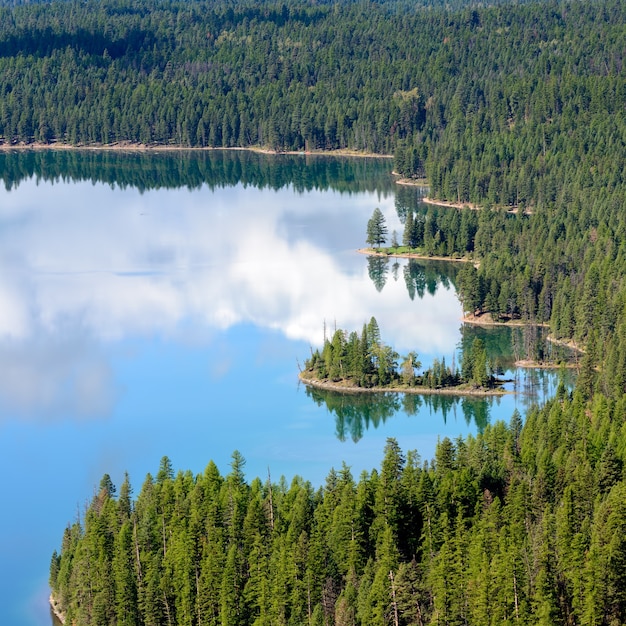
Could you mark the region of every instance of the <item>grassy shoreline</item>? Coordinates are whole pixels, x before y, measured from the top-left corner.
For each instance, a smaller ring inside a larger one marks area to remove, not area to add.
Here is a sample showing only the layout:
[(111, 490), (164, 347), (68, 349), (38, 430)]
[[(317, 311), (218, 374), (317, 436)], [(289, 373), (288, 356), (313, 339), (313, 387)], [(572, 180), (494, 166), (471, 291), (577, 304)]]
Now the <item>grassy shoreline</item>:
[(390, 252), (384, 250), (392, 250), (393, 248), (380, 249), (368, 248), (361, 248), (356, 250), (357, 252), (364, 255), (385, 257), (398, 258), (403, 258), (423, 260), (451, 262), (474, 263), (476, 266), (476, 262), (468, 258), (459, 258), (433, 255), (431, 256), (423, 254), (411, 252)]

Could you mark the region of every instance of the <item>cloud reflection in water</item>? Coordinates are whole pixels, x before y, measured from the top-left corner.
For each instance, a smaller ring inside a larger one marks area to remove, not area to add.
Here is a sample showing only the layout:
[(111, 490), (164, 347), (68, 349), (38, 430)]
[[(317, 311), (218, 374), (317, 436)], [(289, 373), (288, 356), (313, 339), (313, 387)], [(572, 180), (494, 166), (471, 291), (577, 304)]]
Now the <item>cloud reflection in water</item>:
[(332, 191), (295, 192), (290, 188), (262, 190), (240, 186), (219, 189), (139, 191), (88, 183), (36, 183), (30, 179), (11, 192), (1, 192), (0, 239), (0, 359), (4, 372), (0, 386), (1, 413), (95, 416), (108, 414), (118, 393), (104, 347), (137, 336), (158, 336), (167, 340), (208, 342), (214, 333), (242, 323), (277, 330), (288, 338), (319, 346), (323, 337), (323, 324), (358, 330), (371, 315), (376, 315), (386, 340), (402, 351), (449, 355), (454, 352), (460, 307), (453, 290), (439, 289), (437, 297), (411, 302), (403, 282), (389, 277), (380, 294), (368, 276), (366, 259), (353, 251), (364, 243), (364, 227), (375, 205), (386, 214), (390, 231), (401, 229), (391, 198), (381, 198), (371, 193), (343, 195)]

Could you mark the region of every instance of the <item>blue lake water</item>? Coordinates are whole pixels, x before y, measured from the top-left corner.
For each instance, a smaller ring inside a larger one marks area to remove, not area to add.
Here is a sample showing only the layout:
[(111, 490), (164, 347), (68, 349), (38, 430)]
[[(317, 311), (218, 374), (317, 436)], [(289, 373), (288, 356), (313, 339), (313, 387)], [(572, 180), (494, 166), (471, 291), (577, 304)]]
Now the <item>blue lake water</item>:
[(355, 251), (364, 244), (366, 224), (375, 206), (383, 210), (389, 229), (401, 233), (389, 160), (358, 162), (234, 154), (193, 156), (49, 155), (1, 155), (0, 172), (5, 184), (0, 193), (0, 467), (5, 478), (0, 533), (0, 592), (6, 623), (16, 626), (50, 625), (47, 579), (51, 552), (59, 547), (64, 526), (78, 517), (105, 472), (119, 485), (126, 470), (137, 492), (148, 472), (156, 473), (162, 455), (169, 456), (175, 468), (202, 472), (211, 458), (225, 475), (234, 449), (244, 454), (248, 478), (300, 475), (317, 485), (345, 460), (355, 475), (378, 466), (386, 438), (395, 436), (404, 450), (416, 449), (425, 460), (431, 457), (438, 439), (476, 433), (476, 414), (481, 424), (504, 418), (551, 393), (553, 381), (541, 377), (531, 395), (510, 395), (475, 406), (472, 401), (426, 402), (408, 411), (399, 403), (381, 419), (353, 418), (350, 424), (308, 395), (297, 379), (298, 366), (335, 326), (354, 331), (375, 315), (385, 340), (401, 353), (416, 349), (425, 365), (435, 358), (455, 359), (462, 336), (461, 309), (451, 279), (439, 263), (411, 268), (419, 289), (407, 290), (407, 261), (390, 262), (375, 282), (366, 258)]

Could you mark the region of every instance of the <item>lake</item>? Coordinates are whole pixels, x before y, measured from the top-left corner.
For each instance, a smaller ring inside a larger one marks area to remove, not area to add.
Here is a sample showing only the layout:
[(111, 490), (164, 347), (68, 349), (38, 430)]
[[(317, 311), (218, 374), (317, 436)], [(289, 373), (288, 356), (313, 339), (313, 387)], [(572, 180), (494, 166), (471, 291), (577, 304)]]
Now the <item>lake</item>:
[(424, 459), (431, 459), (438, 438), (465, 436), (551, 395), (555, 378), (543, 372), (521, 373), (520, 393), (489, 400), (392, 396), (366, 400), (310, 392), (298, 382), (298, 367), (334, 328), (358, 330), (375, 315), (384, 340), (401, 353), (416, 350), (425, 366), (435, 358), (458, 359), (458, 345), (481, 333), (507, 369), (511, 366), (510, 330), (463, 329), (454, 284), (455, 264), (369, 260), (355, 251), (364, 245), (366, 224), (376, 206), (385, 214), (389, 231), (402, 232), (390, 160), (261, 155), (248, 152), (134, 153), (50, 151), (0, 153), (0, 362), (0, 462), (5, 481), (0, 532), (0, 590), (5, 622), (14, 626), (50, 626), (47, 579), (51, 552), (59, 548), (64, 527), (80, 515), (105, 472), (119, 487), (127, 470), (137, 493), (148, 471), (156, 474), (162, 455), (169, 456), (175, 468), (201, 473), (211, 459), (226, 475), (234, 449), (244, 454), (248, 479), (299, 475), (320, 486), (331, 468), (346, 462), (356, 476), (379, 465), (386, 438), (395, 436), (403, 450), (416, 449)]

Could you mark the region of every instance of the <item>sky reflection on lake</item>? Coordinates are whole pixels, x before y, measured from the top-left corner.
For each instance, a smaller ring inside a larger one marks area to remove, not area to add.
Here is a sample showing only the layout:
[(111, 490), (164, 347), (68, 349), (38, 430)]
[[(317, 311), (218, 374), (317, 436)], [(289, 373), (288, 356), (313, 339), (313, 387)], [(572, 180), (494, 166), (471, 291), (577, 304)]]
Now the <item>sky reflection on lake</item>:
[(409, 306), (404, 282), (388, 279), (382, 298), (369, 279), (365, 259), (354, 250), (363, 244), (364, 226), (374, 206), (381, 206), (391, 225), (400, 228), (391, 197), (385, 198), (369, 193), (349, 197), (333, 191), (296, 194), (289, 187), (278, 191), (236, 187), (215, 191), (163, 190), (143, 193), (84, 182), (70, 185), (28, 182), (3, 195), (0, 222), (0, 292), (3, 304), (0, 320), (0, 362), (12, 363), (11, 374), (0, 383), (2, 404), (26, 414), (49, 415), (51, 407), (81, 415), (106, 413), (115, 397), (111, 373), (98, 345), (136, 336), (159, 336), (194, 344), (206, 344), (217, 333), (241, 323), (278, 331), (289, 339), (320, 345), (324, 326), (357, 329), (375, 314), (387, 340), (400, 351), (416, 348), (428, 354), (451, 354), (458, 339), (449, 329), (459, 323), (460, 307), (453, 290), (443, 290), (421, 306)]

